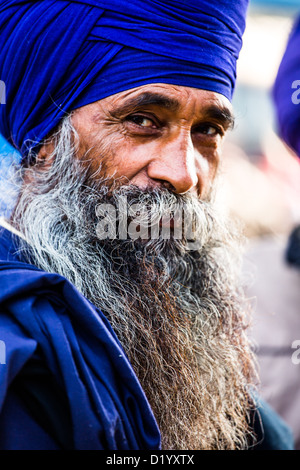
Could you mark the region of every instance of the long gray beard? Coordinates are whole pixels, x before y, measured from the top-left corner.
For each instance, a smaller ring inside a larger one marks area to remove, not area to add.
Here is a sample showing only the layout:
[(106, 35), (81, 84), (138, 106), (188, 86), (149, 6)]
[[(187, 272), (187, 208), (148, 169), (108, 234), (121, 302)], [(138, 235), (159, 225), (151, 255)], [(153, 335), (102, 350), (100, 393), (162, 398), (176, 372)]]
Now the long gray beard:
[[(90, 175), (86, 166), (74, 156), (69, 121), (66, 121), (57, 136), (54, 162), (47, 172), (38, 166), (25, 170), (22, 189), (12, 220), (25, 237), (29, 245), (20, 243), (23, 254), (31, 263), (46, 271), (58, 273), (70, 280), (90, 301), (107, 315), (138, 377), (151, 405), (162, 434), (163, 449), (245, 449), (255, 439), (248, 424), (252, 400), (250, 395), (255, 376), (254, 363), (246, 333), (249, 309), (237, 281), (239, 260), (236, 236), (215, 211), (212, 203), (177, 195), (165, 190), (144, 191), (116, 182), (112, 183), (99, 175)], [(183, 204), (196, 215), (198, 250), (189, 250), (185, 239), (125, 240), (99, 240), (96, 233), (97, 219), (94, 208), (100, 203), (116, 204), (124, 194), (129, 202), (140, 203), (147, 207), (156, 207), (158, 220), (170, 206)]]

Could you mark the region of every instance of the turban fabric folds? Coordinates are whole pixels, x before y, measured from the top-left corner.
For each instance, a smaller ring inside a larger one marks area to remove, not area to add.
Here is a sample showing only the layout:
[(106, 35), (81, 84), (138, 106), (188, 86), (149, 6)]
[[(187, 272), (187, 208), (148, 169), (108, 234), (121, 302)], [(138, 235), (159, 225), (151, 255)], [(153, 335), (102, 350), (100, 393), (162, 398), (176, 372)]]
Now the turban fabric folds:
[(292, 31), (290, 35), (288, 43), (278, 71), (273, 90), (273, 95), (278, 124), (278, 129), (280, 136), (286, 143), (300, 158), (300, 16), (295, 23)]
[(0, 34), (1, 40), (0, 63), (0, 79), (6, 83), (6, 105), (0, 107), (0, 132), (25, 156), (34, 148), (55, 128), (66, 113), (77, 108), (125, 90), (151, 83), (165, 83), (193, 87), (218, 92), (231, 100), (236, 78), (236, 64), (242, 44), (248, 0), (137, 0), (96, 0), (68, 1), (46, 0), (40, 1), (8, 0), (0, 2)]

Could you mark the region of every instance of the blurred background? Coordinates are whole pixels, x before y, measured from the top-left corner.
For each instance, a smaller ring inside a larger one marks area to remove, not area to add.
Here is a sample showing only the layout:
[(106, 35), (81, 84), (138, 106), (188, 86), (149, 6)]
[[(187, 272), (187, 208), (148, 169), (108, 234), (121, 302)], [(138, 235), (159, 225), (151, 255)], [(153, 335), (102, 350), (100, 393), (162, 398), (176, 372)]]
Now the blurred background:
[[(242, 222), (247, 240), (243, 274), (247, 293), (253, 306), (254, 317), (251, 332), (257, 354), (260, 377), (259, 394), (268, 401), (293, 430), (296, 450), (300, 450), (300, 364), (292, 363), (293, 341), (300, 340), (300, 266), (286, 262), (292, 233), (300, 224), (300, 160), (278, 138), (276, 121), (272, 98), (272, 88), (294, 20), (300, 13), (300, 0), (250, 0), (250, 7), (243, 47), (238, 64), (236, 93), (233, 102), (236, 118), (236, 128), (227, 138), (224, 155), (224, 178), (222, 200), (234, 216)], [(300, 256), (300, 237), (298, 233), (298, 256)]]
[[(256, 346), (260, 375), (260, 393), (290, 426), (294, 432), (296, 448), (300, 448), (300, 365), (292, 363), (292, 342), (300, 339), (300, 268), (286, 262), (287, 249), (291, 233), (300, 223), (300, 161), (280, 140), (277, 135), (276, 122), (271, 95), (272, 86), (295, 18), (300, 12), (300, 0), (250, 0), (250, 7), (242, 52), (238, 64), (238, 79), (233, 103), (236, 117), (236, 126), (226, 140), (224, 151), (224, 183), (222, 187), (222, 200), (233, 215), (243, 223), (247, 243), (244, 261), (243, 279), (247, 284), (247, 293), (253, 305), (254, 317), (251, 333)], [(18, 154), (0, 137), (0, 215), (8, 216), (14, 202), (6, 184), (12, 161), (18, 161)]]
[[(229, 181), (228, 203), (233, 210), (242, 217), (246, 224), (245, 231), (250, 237), (275, 233), (286, 234), (300, 221), (300, 167), (298, 159), (292, 154), (278, 138), (271, 94), (272, 88), (294, 19), (300, 12), (300, 0), (250, 0), (250, 7), (242, 52), (239, 59), (237, 72), (238, 80), (233, 102), (236, 118), (236, 127), (227, 140), (226, 157), (226, 170), (230, 170), (231, 165), (235, 166), (231, 176), (234, 181)], [(239, 197), (229, 188), (236, 188)]]

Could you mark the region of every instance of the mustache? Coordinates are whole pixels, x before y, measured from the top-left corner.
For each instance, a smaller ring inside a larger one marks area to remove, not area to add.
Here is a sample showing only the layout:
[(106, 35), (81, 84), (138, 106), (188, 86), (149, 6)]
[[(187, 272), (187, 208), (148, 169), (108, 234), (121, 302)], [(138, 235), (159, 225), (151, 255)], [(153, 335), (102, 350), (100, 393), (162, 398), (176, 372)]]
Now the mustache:
[[(134, 185), (124, 185), (110, 189), (107, 185), (105, 190), (102, 182), (94, 181), (95, 198), (91, 200), (91, 217), (96, 225), (96, 236), (99, 240), (130, 241), (142, 240), (146, 241), (153, 240), (177, 240), (185, 245), (188, 250), (199, 250), (202, 246), (200, 240), (209, 236), (213, 228), (213, 222), (216, 218), (213, 213), (213, 205), (211, 200), (201, 200), (193, 194), (177, 194), (166, 188), (150, 188), (142, 189)], [(84, 195), (86, 201), (90, 198)], [(90, 194), (91, 183), (88, 190)]]

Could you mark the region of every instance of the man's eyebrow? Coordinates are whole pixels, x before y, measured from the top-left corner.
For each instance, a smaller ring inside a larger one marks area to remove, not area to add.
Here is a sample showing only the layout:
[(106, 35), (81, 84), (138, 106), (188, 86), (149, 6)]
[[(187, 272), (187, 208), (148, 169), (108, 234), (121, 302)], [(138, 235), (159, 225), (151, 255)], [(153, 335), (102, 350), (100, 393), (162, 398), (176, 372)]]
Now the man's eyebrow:
[[(180, 105), (179, 101), (177, 99), (168, 97), (163, 94), (151, 92), (144, 92), (136, 96), (128, 99), (119, 105), (110, 110), (110, 114), (115, 117), (131, 113), (145, 106), (156, 105), (174, 112), (179, 109)], [(233, 114), (229, 107), (225, 105), (214, 105), (214, 104), (206, 107), (201, 114), (201, 119), (214, 119), (227, 128), (225, 129), (233, 128), (235, 119)]]
[(225, 105), (221, 106), (217, 105), (209, 105), (205, 110), (203, 114), (203, 118), (212, 119), (213, 119), (221, 124), (227, 129), (233, 129), (234, 127), (235, 122), (235, 118), (233, 113), (230, 108)]
[(123, 103), (109, 111), (112, 116), (117, 116), (133, 112), (134, 111), (145, 106), (156, 105), (172, 111), (176, 111), (180, 105), (176, 99), (168, 97), (162, 94), (150, 92), (144, 92), (139, 95), (135, 97), (131, 98), (127, 100)]

